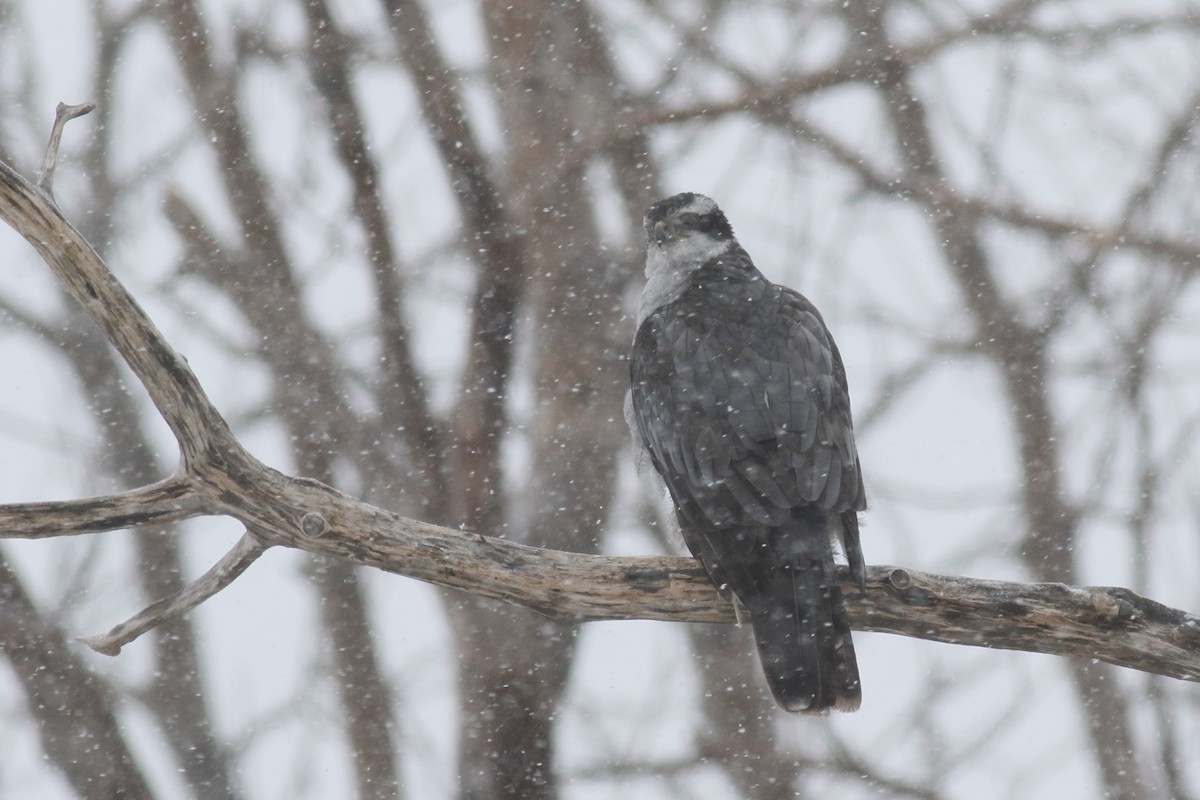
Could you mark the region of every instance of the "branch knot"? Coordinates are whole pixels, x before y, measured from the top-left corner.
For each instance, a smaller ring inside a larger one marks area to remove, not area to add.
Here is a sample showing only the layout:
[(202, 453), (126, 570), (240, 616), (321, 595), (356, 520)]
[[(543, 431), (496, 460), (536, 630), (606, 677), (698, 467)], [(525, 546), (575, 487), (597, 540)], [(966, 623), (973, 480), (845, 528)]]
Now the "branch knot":
[(321, 514), (314, 512), (309, 512), (304, 515), (300, 522), (300, 529), (301, 533), (305, 538), (314, 539), (323, 536), (327, 530), (327, 524), (325, 519)]

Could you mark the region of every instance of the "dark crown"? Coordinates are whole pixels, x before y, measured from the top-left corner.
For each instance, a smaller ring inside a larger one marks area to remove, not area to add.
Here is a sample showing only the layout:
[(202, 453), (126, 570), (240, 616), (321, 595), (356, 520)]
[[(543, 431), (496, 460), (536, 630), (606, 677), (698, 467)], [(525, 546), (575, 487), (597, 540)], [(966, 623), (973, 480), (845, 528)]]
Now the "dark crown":
[(656, 222), (665, 221), (670, 228), (680, 232), (698, 232), (707, 234), (717, 239), (734, 238), (733, 230), (726, 217), (714, 201), (703, 195), (690, 192), (683, 192), (656, 202), (648, 208), (645, 217), (647, 231), (652, 230)]

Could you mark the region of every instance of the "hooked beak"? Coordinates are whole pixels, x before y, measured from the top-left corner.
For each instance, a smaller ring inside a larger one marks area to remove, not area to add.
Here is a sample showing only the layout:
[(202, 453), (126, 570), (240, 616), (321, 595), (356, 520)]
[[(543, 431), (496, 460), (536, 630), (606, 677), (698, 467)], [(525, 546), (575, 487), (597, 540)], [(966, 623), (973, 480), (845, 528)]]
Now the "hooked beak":
[(662, 220), (657, 220), (648, 230), (648, 234), (651, 241), (660, 245), (667, 241), (670, 237), (668, 231), (668, 227), (666, 222)]

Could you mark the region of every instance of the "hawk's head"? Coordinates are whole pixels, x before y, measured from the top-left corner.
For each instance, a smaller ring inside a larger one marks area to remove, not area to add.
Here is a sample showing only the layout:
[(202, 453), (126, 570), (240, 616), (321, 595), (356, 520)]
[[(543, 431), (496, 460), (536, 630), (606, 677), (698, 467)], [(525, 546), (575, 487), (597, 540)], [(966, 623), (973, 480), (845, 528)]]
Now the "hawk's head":
[(703, 195), (688, 192), (675, 195), (655, 203), (647, 210), (644, 223), (648, 241), (646, 267), (647, 284), (644, 288), (638, 316), (639, 325), (656, 308), (677, 298), (687, 287), (692, 276), (705, 265), (734, 251), (742, 254), (746, 266), (752, 266), (738, 246), (729, 222), (713, 200)]
[(659, 201), (650, 206), (645, 215), (645, 227), (650, 247), (679, 252), (701, 250), (725, 250), (724, 243), (734, 241), (733, 231), (726, 217), (713, 200), (701, 194), (685, 192)]

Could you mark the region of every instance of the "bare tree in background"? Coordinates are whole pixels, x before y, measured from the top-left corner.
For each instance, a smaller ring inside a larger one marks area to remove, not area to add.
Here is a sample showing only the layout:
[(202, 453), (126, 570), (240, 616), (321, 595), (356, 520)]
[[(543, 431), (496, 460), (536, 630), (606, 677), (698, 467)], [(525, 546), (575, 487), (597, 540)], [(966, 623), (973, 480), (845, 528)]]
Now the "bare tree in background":
[[(868, 559), (1050, 582), (1123, 584), (1195, 609), (1199, 387), (1194, 376), (1200, 99), (1200, 17), (1186, 1), (1136, 9), (1083, 2), (996, 0), (971, 10), (954, 3), (560, 3), (278, 2), (232, 11), (201, 0), (82, 4), (69, 23), (21, 0), (0, 7), (0, 159), (33, 165), (54, 100), (81, 91), (99, 102), (99, 114), (74, 130), (57, 195), (90, 240), (180, 336), (226, 414), (278, 464), (417, 519), (586, 554), (630, 546), (669, 551), (644, 494), (622, 478), (628, 303), (641, 276), (641, 210), (666, 192), (692, 189), (716, 196), (759, 264), (819, 300), (846, 353), (873, 507), (865, 534)], [(774, 711), (743, 632), (729, 626), (690, 626), (645, 680), (650, 711), (603, 700), (606, 663), (638, 659), (635, 650), (588, 654), (586, 629), (465, 593), (441, 592), (442, 656), (412, 650), (404, 629), (435, 626), (347, 561), (312, 557), (295, 566), (313, 608), (294, 652), (259, 657), (264, 684), (281, 659), (305, 677), (276, 716), (247, 718), (210, 675), (227, 655), (193, 615), (158, 628), (138, 668), (103, 663), (71, 645), (105, 586), (128, 580), (148, 602), (176, 592), (196, 570), (177, 525), (136, 531), (126, 551), (80, 541), (48, 555), (43, 545), (5, 543), (0, 568), (0, 643), (15, 677), (2, 688), (7, 727), (36, 742), (60, 779), (0, 770), (0, 793), (199, 797), (346, 796), (562, 797), (601, 787), (647, 795), (981, 797), (1105, 796), (1122, 799), (1200, 796), (1195, 689), (1094, 663), (866, 642), (864, 708), (857, 719), (794, 719)], [(91, 417), (59, 420), (88, 439), (60, 456), (79, 473), (43, 476), (49, 494), (77, 495), (145, 485), (171, 471), (148, 405), (86, 315), (62, 296), (41, 297), (0, 273), (0, 354), (39, 348), (42, 367), (70, 377)], [(433, 671), (456, 668), (457, 735), (439, 744), (418, 713)], [(287, 731), (282, 778), (246, 755)], [(309, 784), (306, 752), (344, 771)], [(3, 239), (7, 273), (27, 256)], [(957, 474), (968, 460), (983, 487)], [(0, 435), (25, 448), (10, 421)]]

